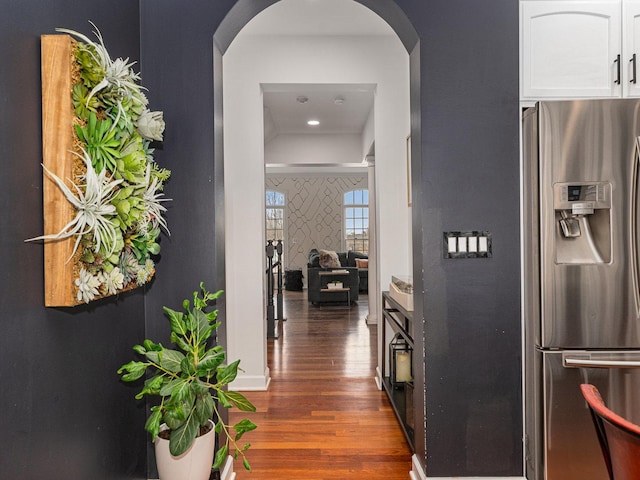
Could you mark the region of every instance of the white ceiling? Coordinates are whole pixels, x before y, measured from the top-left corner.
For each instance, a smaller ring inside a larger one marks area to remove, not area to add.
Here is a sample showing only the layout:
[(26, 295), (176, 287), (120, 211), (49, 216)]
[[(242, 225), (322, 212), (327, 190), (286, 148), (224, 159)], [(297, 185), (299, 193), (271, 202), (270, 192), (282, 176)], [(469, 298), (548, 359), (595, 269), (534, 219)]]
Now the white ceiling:
[[(343, 85), (308, 84), (304, 85), (263, 85), (263, 92), (265, 123), (265, 138), (267, 142), (277, 134), (361, 134), (372, 109), (374, 101), (374, 85)], [(308, 126), (307, 121), (312, 119), (321, 122), (316, 126)], [(300, 101), (306, 98), (306, 102)]]
[[(293, 85), (264, 85), (265, 129), (265, 142), (280, 134), (306, 134), (361, 133), (374, 103), (374, 85)], [(352, 0), (281, 0), (263, 11), (248, 23), (242, 31), (242, 35), (297, 36), (387, 36), (395, 34), (389, 25), (371, 10)], [(313, 117), (321, 122), (319, 126), (309, 127), (306, 122)], [(306, 96), (309, 100), (305, 103), (296, 102), (298, 96)], [(334, 101), (338, 96), (345, 99), (340, 106)]]

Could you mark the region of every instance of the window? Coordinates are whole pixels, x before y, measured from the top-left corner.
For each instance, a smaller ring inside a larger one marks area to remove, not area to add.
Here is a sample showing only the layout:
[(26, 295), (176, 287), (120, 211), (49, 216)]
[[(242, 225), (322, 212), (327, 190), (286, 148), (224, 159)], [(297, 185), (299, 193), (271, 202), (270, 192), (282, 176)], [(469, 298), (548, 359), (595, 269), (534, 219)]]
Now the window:
[(352, 250), (364, 253), (368, 253), (369, 239), (369, 212), (368, 203), (369, 201), (367, 189), (346, 192), (344, 196), (345, 241), (345, 246), (347, 250)]
[(266, 240), (284, 240), (284, 219), (285, 197), (283, 193), (268, 190), (266, 193), (266, 209), (265, 213), (266, 223)]

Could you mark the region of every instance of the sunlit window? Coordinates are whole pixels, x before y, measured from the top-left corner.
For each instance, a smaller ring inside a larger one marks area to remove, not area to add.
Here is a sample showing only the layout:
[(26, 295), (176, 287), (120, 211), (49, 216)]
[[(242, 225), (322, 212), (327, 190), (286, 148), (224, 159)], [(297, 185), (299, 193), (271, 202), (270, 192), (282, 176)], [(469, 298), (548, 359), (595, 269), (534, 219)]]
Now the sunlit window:
[(280, 192), (267, 190), (266, 193), (266, 209), (265, 213), (266, 223), (266, 240), (284, 240), (285, 228), (285, 195)]
[(369, 240), (369, 197), (367, 189), (346, 192), (344, 195), (345, 246), (347, 250), (352, 250), (368, 254)]

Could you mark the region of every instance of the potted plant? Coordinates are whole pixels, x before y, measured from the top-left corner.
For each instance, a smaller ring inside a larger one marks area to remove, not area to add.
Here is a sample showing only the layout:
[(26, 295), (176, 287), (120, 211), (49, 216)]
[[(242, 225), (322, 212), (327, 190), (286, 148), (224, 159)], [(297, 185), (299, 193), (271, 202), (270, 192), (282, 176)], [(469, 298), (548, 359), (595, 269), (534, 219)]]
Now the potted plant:
[[(230, 444), (235, 448), (234, 458), (242, 457), (244, 468), (251, 470), (245, 454), (250, 444), (238, 445), (243, 434), (257, 427), (247, 418), (231, 426), (221, 420), (219, 406), (230, 408), (234, 406), (242, 411), (255, 411), (255, 407), (242, 394), (228, 390), (226, 386), (235, 379), (238, 371), (239, 360), (226, 364), (226, 353), (220, 345), (210, 346), (208, 341), (221, 323), (216, 321), (218, 310), (206, 311), (212, 302), (219, 298), (223, 291), (210, 294), (200, 282), (200, 291), (193, 292), (193, 306), (187, 298), (182, 305), (184, 312), (175, 311), (166, 307), (162, 307), (170, 322), (171, 340), (177, 348), (171, 349), (147, 339), (142, 344), (133, 346), (134, 351), (144, 357), (144, 361), (133, 360), (118, 369), (123, 381), (132, 382), (147, 374), (142, 390), (136, 395), (135, 399), (142, 399), (145, 395), (160, 398), (160, 403), (151, 407), (151, 414), (145, 425), (155, 444), (160, 480), (186, 479), (191, 480), (208, 479), (212, 468), (219, 468), (229, 453)], [(203, 465), (197, 468), (199, 473), (185, 473), (183, 464), (193, 464), (191, 456), (201, 450), (205, 450)], [(214, 431), (221, 435), (220, 446), (214, 457)], [(209, 445), (204, 448), (197, 444), (206, 437)], [(172, 471), (182, 472), (174, 476)], [(168, 458), (163, 458), (163, 453), (168, 454)]]

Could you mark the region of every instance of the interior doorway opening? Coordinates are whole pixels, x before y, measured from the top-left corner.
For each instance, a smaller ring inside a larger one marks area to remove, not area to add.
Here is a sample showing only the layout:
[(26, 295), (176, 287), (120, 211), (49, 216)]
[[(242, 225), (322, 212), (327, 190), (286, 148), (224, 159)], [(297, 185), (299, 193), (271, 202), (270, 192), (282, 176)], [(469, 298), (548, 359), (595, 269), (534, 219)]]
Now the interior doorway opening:
[[(375, 223), (378, 227), (375, 249), (377, 271), (369, 289), (369, 297), (378, 298), (381, 283), (388, 283), (391, 275), (411, 274), (411, 210), (407, 203), (407, 138), (410, 129), (409, 110), (409, 55), (392, 28), (369, 9), (352, 0), (332, 0), (320, 2), (281, 0), (254, 17), (235, 38), (222, 59), (223, 70), (225, 225), (225, 245), (227, 316), (234, 320), (228, 324), (227, 345), (230, 356), (243, 358), (245, 372), (234, 383), (235, 390), (265, 390), (269, 385), (264, 318), (264, 264), (256, 260), (264, 255), (265, 164), (263, 106), (264, 85), (291, 84), (339, 84), (343, 85), (366, 84), (375, 85), (375, 166), (368, 164), (368, 177), (375, 179), (369, 190), (375, 192)], [(303, 22), (292, 20), (290, 15), (300, 14), (305, 7), (328, 9), (323, 13), (305, 11)], [(378, 33), (366, 36), (362, 28), (364, 18), (374, 22)], [(372, 301), (371, 320), (377, 324), (376, 302)], [(328, 14), (334, 20), (323, 24), (315, 22)], [(286, 32), (286, 25), (294, 25), (294, 31)], [(341, 32), (336, 18), (343, 19)], [(378, 359), (383, 346), (378, 342)]]
[[(377, 260), (369, 251), (376, 243), (370, 232), (375, 231), (375, 203), (369, 202), (369, 191), (375, 188), (369, 177), (368, 153), (374, 149), (374, 112), (375, 84), (263, 84), (264, 146), (266, 189), (266, 240), (273, 240), (277, 232), (282, 232), (283, 265), (287, 272), (300, 272), (310, 302), (322, 296), (327, 301), (349, 299), (352, 303), (366, 301), (369, 288), (369, 259), (373, 265)], [(332, 266), (349, 269), (350, 275), (342, 279), (343, 288), (349, 288), (350, 294), (329, 292), (324, 295), (317, 291), (318, 284), (315, 270), (307, 268), (310, 261), (319, 260), (311, 253), (319, 250), (337, 252), (340, 263)], [(273, 206), (275, 195), (282, 199), (282, 207)], [(267, 291), (266, 304), (270, 303), (272, 293)]]

